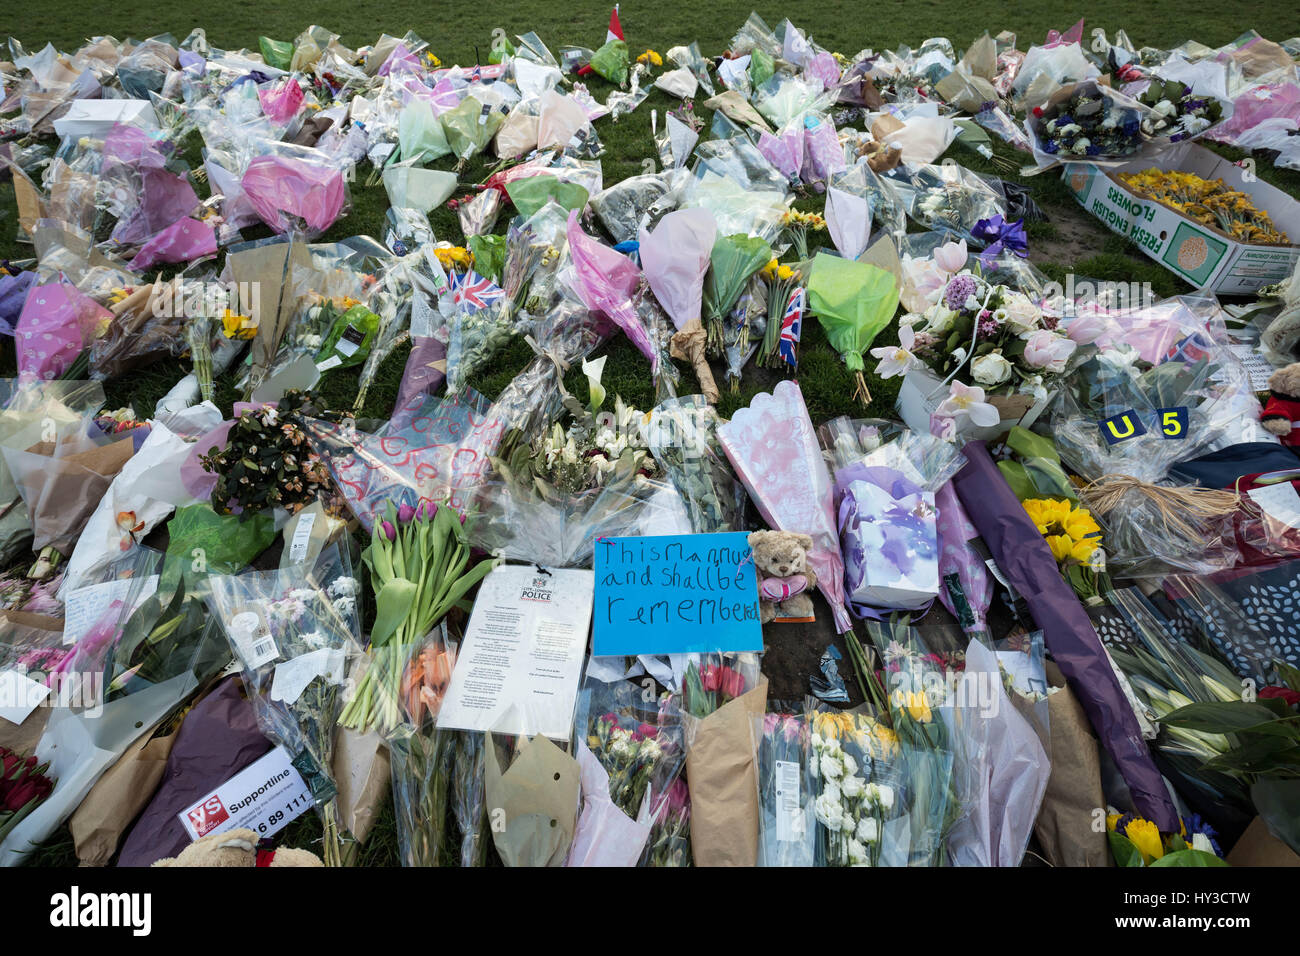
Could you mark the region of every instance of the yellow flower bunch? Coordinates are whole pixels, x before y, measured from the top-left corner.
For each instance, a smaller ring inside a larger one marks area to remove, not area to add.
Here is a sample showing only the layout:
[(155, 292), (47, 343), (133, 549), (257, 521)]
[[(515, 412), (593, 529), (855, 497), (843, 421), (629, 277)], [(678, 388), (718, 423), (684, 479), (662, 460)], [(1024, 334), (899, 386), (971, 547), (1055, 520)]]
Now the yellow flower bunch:
[(814, 712), (810, 718), (812, 732), (827, 740), (851, 740), (859, 748), (874, 759), (888, 759), (894, 756), (898, 747), (898, 736), (892, 729), (867, 713), (828, 712)]
[(1267, 212), (1257, 209), (1248, 193), (1229, 188), (1222, 179), (1206, 180), (1191, 173), (1151, 168), (1137, 173), (1120, 174), (1119, 178), (1136, 193), (1164, 204), (1200, 223), (1227, 233), (1239, 241), (1262, 244), (1291, 244), (1286, 234), (1276, 228)]
[(449, 271), (456, 269), (467, 270), (473, 266), (473, 253), (465, 247), (444, 246), (435, 248), (434, 252), (443, 268)]
[(442, 61), (435, 54), (430, 51), (426, 51), (424, 55), (429, 67), (437, 69), (442, 66)]
[(1040, 533), (1044, 535), (1057, 562), (1064, 563), (1072, 559), (1079, 564), (1090, 567), (1097, 563), (1096, 553), (1101, 547), (1101, 529), (1088, 510), (1072, 506), (1069, 501), (1050, 499), (1028, 499), (1023, 502), (1023, 506)]
[(237, 314), (227, 308), (222, 313), (221, 320), (224, 334), (228, 338), (240, 340), (249, 340), (255, 336), (257, 329), (257, 324), (250, 316)]
[(932, 711), (928, 700), (924, 692), (899, 689), (893, 692), (891, 696), (891, 703), (895, 709), (907, 711), (912, 720), (922, 723), (930, 723), (933, 717)]
[(770, 282), (774, 280), (785, 282), (797, 277), (797, 272), (791, 266), (779, 263), (774, 257), (760, 271), (760, 276), (765, 280)]
[(648, 49), (637, 57), (636, 62), (649, 66), (659, 67), (663, 65), (663, 59), (661, 55), (654, 50)]
[(118, 287), (113, 289), (109, 294), (107, 300), (108, 305), (115, 305), (121, 302), (133, 294), (134, 289), (130, 287)]
[(816, 231), (826, 230), (826, 222), (824, 217), (816, 213), (791, 209), (783, 215), (781, 223), (783, 227), (788, 228), (796, 227)]

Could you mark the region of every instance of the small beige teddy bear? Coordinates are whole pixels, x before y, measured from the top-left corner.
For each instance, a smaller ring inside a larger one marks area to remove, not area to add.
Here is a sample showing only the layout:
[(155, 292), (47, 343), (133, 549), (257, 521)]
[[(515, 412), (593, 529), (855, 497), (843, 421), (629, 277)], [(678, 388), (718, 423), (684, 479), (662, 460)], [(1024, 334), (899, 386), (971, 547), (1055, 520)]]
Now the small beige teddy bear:
[(753, 553), (758, 579), (760, 599), (760, 620), (764, 624), (774, 621), (780, 623), (810, 621), (814, 619), (814, 608), (810, 593), (817, 583), (816, 574), (807, 562), (807, 552), (814, 546), (810, 535), (783, 531), (755, 531), (748, 536), (748, 543)]
[(177, 857), (161, 859), (153, 863), (153, 867), (217, 867), (222, 868), (267, 866), (272, 867), (324, 867), (323, 862), (313, 853), (306, 850), (286, 848), (259, 853), (257, 847), (258, 837), (251, 829), (240, 828), (201, 837), (185, 848)]

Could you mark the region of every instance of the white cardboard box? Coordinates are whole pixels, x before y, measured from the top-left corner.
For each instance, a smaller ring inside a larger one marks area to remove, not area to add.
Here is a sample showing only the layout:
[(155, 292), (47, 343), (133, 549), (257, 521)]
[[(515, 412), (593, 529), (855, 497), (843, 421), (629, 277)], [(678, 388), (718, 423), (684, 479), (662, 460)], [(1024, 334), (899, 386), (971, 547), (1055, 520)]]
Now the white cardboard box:
[(1117, 179), (1119, 173), (1139, 172), (1151, 168), (1189, 172), (1208, 180), (1222, 179), (1228, 187), (1250, 194), (1256, 207), (1268, 213), (1276, 227), (1294, 240), (1300, 239), (1300, 202), (1204, 147), (1188, 142), (1173, 146), (1152, 157), (1140, 157), (1125, 164), (1103, 168), (1087, 163), (1067, 163), (1063, 175), (1083, 207), (1115, 232), (1131, 239), (1145, 254), (1199, 289), (1230, 295), (1251, 295), (1260, 288), (1291, 276), (1300, 255), (1300, 247), (1253, 245), (1231, 239), (1226, 233), (1206, 227), (1153, 200), (1138, 196)]

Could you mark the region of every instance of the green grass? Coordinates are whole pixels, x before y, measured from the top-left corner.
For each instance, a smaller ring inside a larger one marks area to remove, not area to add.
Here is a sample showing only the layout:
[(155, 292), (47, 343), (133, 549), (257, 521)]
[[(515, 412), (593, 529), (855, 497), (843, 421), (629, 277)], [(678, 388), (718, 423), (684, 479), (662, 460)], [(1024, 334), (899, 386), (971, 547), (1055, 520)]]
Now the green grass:
[[(935, 0), (828, 0), (806, 5), (736, 2), (705, 3), (657, 0), (653, 3), (624, 3), (620, 15), (632, 54), (698, 40), (706, 56), (721, 52), (753, 8), (774, 28), (786, 14), (824, 47), (850, 55), (867, 46), (879, 50), (947, 35), (959, 51), (985, 31), (1016, 31), (1022, 49), (1088, 14), (1087, 30), (1124, 28), (1136, 44), (1170, 48), (1190, 38), (1217, 47), (1251, 28), (1279, 41), (1298, 32), (1293, 8), (1285, 4), (1254, 2), (1231, 4), (1201, 0), (1141, 4), (1104, 0), (1066, 6), (1056, 3), (940, 3)], [(254, 0), (148, 2), (123, 0), (110, 9), (74, 0), (47, 0), (39, 4), (6, 3), (0, 13), (0, 39), (11, 34), (32, 51), (48, 41), (70, 53), (87, 37), (108, 32), (121, 39), (170, 33), (178, 39), (202, 25), (211, 43), (229, 49), (256, 48), (259, 34), (290, 41), (312, 21), (341, 32), (343, 42), (353, 47), (372, 42), (381, 33), (417, 32), (446, 63), (470, 64), (488, 52), (494, 27), (512, 34), (535, 30), (555, 53), (565, 44), (595, 47), (603, 41), (609, 0), (459, 4), (389, 0), (382, 5), (320, 0), (310, 6)], [(1030, 227), (1031, 258), (1050, 278), (1061, 281), (1067, 271), (1100, 279), (1147, 282), (1162, 297), (1189, 290), (1179, 280), (1112, 234), (1098, 230), (1094, 252), (1074, 262), (1042, 253), (1075, 229), (1050, 222)], [(805, 325), (799, 380), (816, 423), (840, 414), (890, 416), (898, 385), (869, 378), (874, 399), (868, 410), (852, 401), (853, 381), (815, 321)], [(640, 173), (642, 157), (654, 156), (649, 111), (672, 109), (678, 102), (655, 90), (643, 105), (617, 123), (599, 120), (596, 127), (606, 149), (602, 164), (606, 184)], [(105, 384), (109, 406), (132, 405), (143, 415), (189, 367), (178, 357)], [(622, 337), (608, 347), (605, 386), (639, 408), (654, 403), (648, 365)], [(380, 237), (387, 201), (382, 187), (365, 188), (366, 167), (351, 187), (351, 208), (322, 241), (360, 234)], [(1026, 183), (1049, 218), (1072, 213), (1078, 208), (1065, 183), (1051, 174), (1025, 179), (1007, 174), (958, 144), (949, 153), (965, 166)], [(361, 416), (383, 418), (390, 413), (406, 357), (404, 347), (388, 358), (371, 390)], [(516, 341), (472, 384), (493, 397), (533, 358), (528, 345)], [(16, 213), (11, 185), (0, 186), (0, 257), (29, 257), (31, 248), (14, 243)], [(728, 415), (775, 382), (774, 374), (749, 368), (738, 394), (723, 393), (720, 410)], [(356, 372), (339, 371), (325, 376), (320, 388), (328, 403), (350, 408), (356, 396)], [(393, 862), (397, 856), (391, 814), (378, 825), (365, 862)], [(32, 860), (47, 865), (73, 862), (70, 839), (62, 830)], [(440, 208), (430, 217), (437, 239), (463, 241), (453, 212)], [(1265, 161), (1258, 169), (1262, 178), (1300, 196), (1300, 173), (1273, 170)], [(320, 830), (312, 817), (285, 831), (285, 844), (310, 846)], [(0, 375), (15, 369), (12, 339), (0, 343)], [(238, 396), (228, 381), (220, 383), (217, 402), (225, 409)], [(478, 161), (463, 176), (464, 184), (482, 180), (487, 166)], [(589, 78), (588, 87), (602, 101), (612, 88), (598, 78)], [(997, 153), (1019, 167), (1025, 156), (995, 143)], [(567, 383), (571, 391), (586, 395), (581, 372), (574, 369)], [(199, 141), (185, 143), (186, 159), (197, 166)], [(693, 390), (692, 372), (682, 364), (682, 393)], [(811, 196), (798, 207), (820, 211), (823, 200)], [(1241, 151), (1214, 146), (1222, 154), (1236, 160)], [(892, 328), (881, 335), (878, 345), (895, 340)]]

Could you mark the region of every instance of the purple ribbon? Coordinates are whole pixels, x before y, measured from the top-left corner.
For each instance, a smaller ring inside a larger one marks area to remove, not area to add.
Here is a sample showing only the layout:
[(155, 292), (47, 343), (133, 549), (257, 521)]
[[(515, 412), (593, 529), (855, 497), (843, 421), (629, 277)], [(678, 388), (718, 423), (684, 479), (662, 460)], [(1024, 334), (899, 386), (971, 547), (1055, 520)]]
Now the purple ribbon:
[(986, 266), (1006, 249), (1021, 258), (1026, 258), (1028, 254), (1027, 237), (1023, 218), (1008, 223), (1000, 213), (992, 218), (980, 219), (972, 229), (972, 236), (975, 240), (985, 243), (986, 247), (979, 257)]

